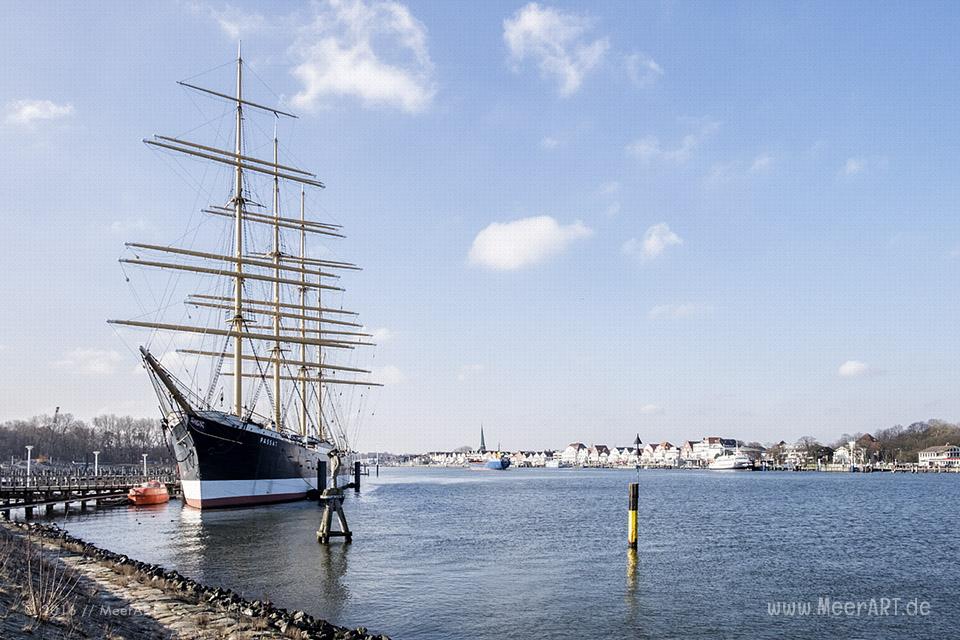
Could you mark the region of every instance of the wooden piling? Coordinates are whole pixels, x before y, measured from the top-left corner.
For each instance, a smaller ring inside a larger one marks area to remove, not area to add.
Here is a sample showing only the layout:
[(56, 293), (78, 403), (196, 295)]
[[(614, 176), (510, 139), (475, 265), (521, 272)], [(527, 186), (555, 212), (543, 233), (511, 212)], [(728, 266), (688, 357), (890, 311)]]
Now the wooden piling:
[(630, 483), (629, 488), (628, 513), (628, 545), (630, 549), (637, 549), (638, 527), (638, 507), (639, 487), (639, 483)]
[(318, 503), (319, 499), (327, 488), (327, 462), (324, 460), (319, 460), (317, 470), (318, 476), (317, 480), (318, 480), (317, 488), (318, 492)]
[[(343, 497), (343, 490), (335, 488), (328, 488), (321, 494), (320, 501), (324, 506), (320, 527), (317, 532), (317, 539), (320, 544), (329, 544), (332, 537), (343, 537), (346, 543), (352, 543), (352, 533), (349, 529), (342, 507)], [(340, 531), (333, 530), (332, 521), (334, 512), (337, 516), (340, 527)]]
[(360, 483), (361, 469), (361, 465), (360, 461), (354, 461), (354, 491), (358, 493), (360, 492)]

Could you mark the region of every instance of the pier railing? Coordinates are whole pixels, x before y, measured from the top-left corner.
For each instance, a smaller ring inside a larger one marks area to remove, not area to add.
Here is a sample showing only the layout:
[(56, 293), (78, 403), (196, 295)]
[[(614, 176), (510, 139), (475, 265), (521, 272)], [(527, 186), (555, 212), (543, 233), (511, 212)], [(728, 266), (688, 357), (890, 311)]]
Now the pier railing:
[(165, 483), (170, 494), (180, 493), (180, 483), (176, 474), (165, 472), (145, 475), (128, 473), (85, 477), (80, 475), (44, 473), (36, 476), (22, 474), (0, 475), (0, 518), (9, 519), (13, 511), (22, 510), (26, 518), (30, 520), (36, 508), (43, 508), (47, 515), (53, 514), (56, 505), (62, 506), (65, 512), (69, 512), (72, 504), (79, 504), (81, 511), (86, 511), (88, 503), (100, 504), (104, 500), (124, 498), (131, 488), (149, 480), (155, 480)]
[(0, 475), (0, 493), (25, 489), (36, 491), (55, 490), (87, 490), (113, 488), (128, 488), (150, 480), (157, 480), (168, 485), (179, 485), (179, 479), (176, 473), (165, 470), (158, 473), (149, 473), (145, 476), (141, 474), (117, 474), (94, 476), (89, 476), (69, 474), (43, 474), (26, 476), (26, 474), (10, 474)]

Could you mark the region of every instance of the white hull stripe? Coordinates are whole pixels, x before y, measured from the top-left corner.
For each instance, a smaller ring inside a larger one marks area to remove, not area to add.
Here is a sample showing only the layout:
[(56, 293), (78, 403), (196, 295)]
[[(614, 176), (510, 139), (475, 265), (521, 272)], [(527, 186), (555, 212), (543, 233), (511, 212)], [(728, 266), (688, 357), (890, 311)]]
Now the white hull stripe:
[(182, 488), (185, 499), (189, 502), (198, 503), (214, 500), (262, 496), (266, 497), (278, 495), (302, 494), (309, 490), (318, 488), (317, 478), (307, 478), (297, 477), (295, 478), (248, 480), (224, 480), (218, 481), (186, 480), (182, 481)]

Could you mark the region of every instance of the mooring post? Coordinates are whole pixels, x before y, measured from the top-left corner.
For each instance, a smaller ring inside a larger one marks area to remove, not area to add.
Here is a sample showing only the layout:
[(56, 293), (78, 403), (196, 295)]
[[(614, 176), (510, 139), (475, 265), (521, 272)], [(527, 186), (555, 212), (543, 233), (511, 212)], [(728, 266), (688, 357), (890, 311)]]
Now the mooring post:
[[(349, 529), (342, 507), (343, 497), (343, 490), (336, 488), (331, 488), (324, 491), (321, 496), (320, 501), (324, 506), (320, 527), (317, 532), (317, 541), (321, 544), (329, 544), (332, 537), (343, 537), (346, 543), (352, 543), (352, 533)], [(335, 514), (339, 520), (340, 530), (336, 531), (333, 526), (333, 518)]]
[(354, 491), (358, 493), (360, 492), (361, 465), (360, 461), (354, 461)]
[(319, 460), (317, 469), (318, 477), (318, 485), (317, 489), (318, 493), (318, 503), (319, 501), (319, 496), (322, 495), (327, 487), (327, 462), (324, 460)]
[(630, 549), (637, 549), (638, 525), (638, 507), (639, 483), (630, 483), (629, 488), (628, 517), (628, 544)]

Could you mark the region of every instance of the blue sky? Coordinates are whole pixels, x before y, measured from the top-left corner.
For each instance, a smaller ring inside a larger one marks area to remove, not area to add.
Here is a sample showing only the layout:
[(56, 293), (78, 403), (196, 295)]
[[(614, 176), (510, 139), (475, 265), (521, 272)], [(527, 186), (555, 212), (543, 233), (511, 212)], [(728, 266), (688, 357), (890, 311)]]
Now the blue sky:
[[(202, 165), (146, 149), (140, 140), (157, 132), (215, 141), (223, 104), (199, 98), (174, 83), (184, 79), (227, 90), (237, 38), (257, 78), (248, 83), (251, 100), (283, 104), (303, 117), (279, 129), (290, 159), (315, 170), (329, 188), (311, 197), (321, 217), (344, 224), (350, 237), (331, 249), (366, 268), (346, 278), (345, 306), (358, 310), (382, 340), (366, 360), (388, 384), (364, 403), (361, 448), (439, 449), (475, 442), (482, 420), (489, 440), (511, 448), (557, 447), (574, 440), (612, 444), (721, 435), (764, 441), (810, 435), (826, 438), (934, 417), (956, 420), (960, 411), (957, 280), (960, 255), (957, 10), (952, 4), (788, 3), (383, 3), (367, 2), (11, 4), (0, 28), (4, 81), (0, 86), (0, 168), (5, 249), (0, 255), (6, 304), (0, 307), (0, 420), (52, 411), (56, 404), (84, 418), (104, 411), (154, 416), (155, 400), (132, 350), (146, 335), (113, 330), (104, 319), (130, 317), (151, 304), (150, 274), (118, 266), (126, 240), (174, 244), (197, 220), (208, 189), (220, 199), (230, 176), (204, 173)], [(182, 305), (167, 320), (185, 318)]]

